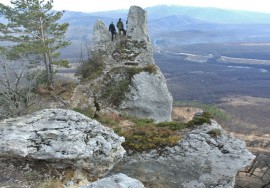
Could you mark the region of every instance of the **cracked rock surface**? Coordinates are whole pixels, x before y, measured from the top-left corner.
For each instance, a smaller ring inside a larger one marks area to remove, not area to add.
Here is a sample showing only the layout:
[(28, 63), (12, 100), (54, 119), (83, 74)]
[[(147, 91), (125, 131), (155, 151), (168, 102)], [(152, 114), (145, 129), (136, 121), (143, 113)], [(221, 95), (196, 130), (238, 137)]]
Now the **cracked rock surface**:
[[(147, 153), (139, 154), (139, 153), (124, 157), (123, 161), (116, 165), (112, 173), (124, 173), (141, 181), (147, 188), (161, 188), (165, 187), (176, 188), (192, 188), (196, 187), (201, 188), (233, 188), (235, 183), (235, 177), (238, 171), (250, 165), (255, 156), (251, 153), (247, 149), (244, 141), (240, 140), (229, 134), (224, 130), (214, 121), (209, 125), (207, 124), (199, 126), (194, 130), (190, 132), (174, 147), (165, 149), (162, 153), (153, 151)], [(212, 132), (216, 132), (217, 134), (212, 134)]]
[(48, 162), (52, 166), (59, 169), (66, 168), (82, 169), (88, 172), (97, 178), (105, 175), (113, 166), (117, 162), (122, 159), (125, 150), (122, 148), (121, 143), (124, 142), (124, 138), (117, 135), (110, 129), (103, 126), (98, 122), (72, 110), (54, 109), (45, 109), (31, 115), (8, 119), (0, 121), (0, 157), (13, 158), (18, 158), (28, 160), (39, 160)]

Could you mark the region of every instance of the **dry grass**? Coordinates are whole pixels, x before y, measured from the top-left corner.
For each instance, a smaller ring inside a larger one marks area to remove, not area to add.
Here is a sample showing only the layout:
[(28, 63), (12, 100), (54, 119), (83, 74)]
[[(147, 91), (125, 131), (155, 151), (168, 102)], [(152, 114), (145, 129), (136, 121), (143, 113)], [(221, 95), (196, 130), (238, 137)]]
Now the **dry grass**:
[[(100, 113), (97, 119), (102, 124), (111, 128), (119, 135), (125, 137), (125, 141), (123, 144), (123, 146), (127, 152), (141, 152), (150, 150), (155, 149), (161, 151), (168, 146), (171, 147), (176, 145), (180, 139), (179, 131), (206, 123), (210, 123), (210, 119), (212, 118), (211, 114), (205, 112), (200, 116), (196, 117), (186, 123), (178, 121), (166, 122), (156, 123), (151, 119), (144, 119), (133, 117), (122, 117), (115, 113)], [(92, 118), (91, 113), (87, 115), (88, 111), (83, 110), (79, 112)]]
[(196, 114), (198, 112), (203, 111), (199, 108), (193, 107), (174, 107), (172, 111), (172, 119), (176, 121), (182, 121), (186, 123), (187, 123), (187, 122), (192, 120), (195, 113)]
[(119, 135), (124, 136), (126, 140), (123, 144), (123, 146), (127, 151), (131, 151), (129, 150), (140, 152), (149, 150), (154, 149), (161, 150), (165, 148), (167, 146), (175, 146), (180, 139), (180, 136), (175, 132), (166, 127), (158, 127), (154, 125), (149, 125), (147, 126), (139, 126), (137, 127), (135, 126), (130, 129), (123, 130), (117, 132)]
[(45, 181), (41, 183), (38, 185), (37, 184), (37, 188), (63, 188), (65, 187), (61, 181), (59, 180), (50, 179), (50, 180)]

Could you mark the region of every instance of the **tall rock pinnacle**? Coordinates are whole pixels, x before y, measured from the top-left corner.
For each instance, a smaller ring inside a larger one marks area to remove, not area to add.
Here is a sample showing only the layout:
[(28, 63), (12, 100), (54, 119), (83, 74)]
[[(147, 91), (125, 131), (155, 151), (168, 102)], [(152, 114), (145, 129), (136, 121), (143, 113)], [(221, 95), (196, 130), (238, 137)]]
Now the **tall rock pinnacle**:
[[(94, 59), (102, 59), (105, 65), (104, 75), (102, 83), (99, 83), (100, 93), (96, 94), (98, 101), (104, 105), (108, 105), (112, 106), (121, 113), (139, 117), (153, 119), (157, 122), (171, 120), (172, 102), (172, 97), (167, 87), (165, 79), (159, 68), (154, 64), (153, 51), (150, 39), (148, 35), (147, 26), (147, 12), (138, 6), (132, 6), (129, 11), (127, 21), (127, 30), (126, 35), (121, 35), (118, 33), (113, 41), (106, 25), (102, 22), (98, 20), (95, 25), (93, 31), (93, 44), (91, 50), (91, 57)], [(118, 99), (116, 100), (112, 93), (118, 93)], [(121, 92), (124, 93), (124, 97), (121, 97)]]

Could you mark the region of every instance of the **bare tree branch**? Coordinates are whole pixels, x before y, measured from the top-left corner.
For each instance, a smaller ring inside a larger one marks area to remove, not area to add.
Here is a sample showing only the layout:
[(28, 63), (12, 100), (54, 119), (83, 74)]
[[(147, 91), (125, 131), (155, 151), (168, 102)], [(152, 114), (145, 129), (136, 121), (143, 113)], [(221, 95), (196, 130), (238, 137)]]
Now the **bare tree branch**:
[(35, 77), (30, 78), (32, 79), (27, 78), (28, 73), (29, 75), (29, 70), (26, 65), (27, 64), (25, 60), (19, 62), (15, 62), (7, 61), (3, 54), (0, 58), (0, 74), (1, 72), (0, 81), (0, 104), (1, 102), (0, 111), (0, 118), (6, 118), (26, 114), (31, 106), (36, 103), (35, 96), (33, 91), (35, 84)]

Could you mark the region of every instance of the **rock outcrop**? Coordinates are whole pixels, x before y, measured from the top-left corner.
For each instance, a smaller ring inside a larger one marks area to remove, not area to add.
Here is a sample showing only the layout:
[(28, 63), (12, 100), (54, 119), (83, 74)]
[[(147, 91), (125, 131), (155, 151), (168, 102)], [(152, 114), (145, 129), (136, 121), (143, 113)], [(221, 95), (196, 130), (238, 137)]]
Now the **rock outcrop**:
[[(133, 116), (146, 118), (153, 119), (157, 122), (167, 121), (171, 120), (170, 112), (172, 111), (171, 100), (169, 96), (165, 79), (161, 72), (157, 72), (157, 73), (153, 75), (146, 72), (142, 72), (133, 76), (130, 92), (126, 94), (127, 99), (122, 102), (119, 109), (127, 114), (133, 115)], [(164, 104), (169, 103), (166, 105)]]
[(81, 187), (82, 188), (144, 188), (144, 185), (139, 181), (133, 178), (131, 178), (125, 175), (120, 173), (106, 178), (101, 179), (95, 182), (89, 184), (89, 185)]
[(122, 172), (143, 182), (146, 187), (153, 188), (161, 187), (180, 188), (195, 188), (193, 187), (207, 188), (211, 187), (216, 188), (233, 188), (235, 183), (235, 177), (237, 172), (247, 166), (250, 165), (255, 156), (247, 150), (244, 142), (226, 133), (214, 120), (211, 125), (203, 125), (188, 133), (175, 147), (167, 148), (163, 153), (152, 151), (150, 153), (136, 154), (130, 156), (126, 156), (115, 168), (113, 173)]
[(104, 63), (103, 74), (99, 76), (96, 80), (92, 81), (92, 86), (92, 93), (95, 94), (96, 102), (100, 103), (102, 107), (112, 107), (121, 113), (137, 117), (153, 119), (157, 122), (164, 121), (171, 121), (172, 101), (172, 96), (168, 90), (164, 76), (154, 62), (152, 45), (147, 30), (147, 12), (141, 8), (136, 6), (132, 6), (129, 11), (128, 18), (128, 22), (126, 35), (117, 35), (114, 41), (111, 40), (111, 35), (108, 31), (108, 27), (102, 22), (98, 20), (95, 25), (93, 31), (93, 43), (90, 53), (93, 60)]
[(111, 129), (103, 127), (100, 123), (74, 111), (58, 109), (46, 109), (27, 116), (18, 117), (18, 118), (7, 119), (0, 122), (0, 157), (14, 158), (18, 158), (26, 160), (40, 160), (45, 161), (52, 166), (59, 169), (70, 168), (83, 170), (89, 172), (89, 177), (96, 178), (103, 176), (112, 168), (114, 164), (121, 160), (125, 152), (121, 145), (122, 141), (123, 143), (125, 138), (117, 136)]

